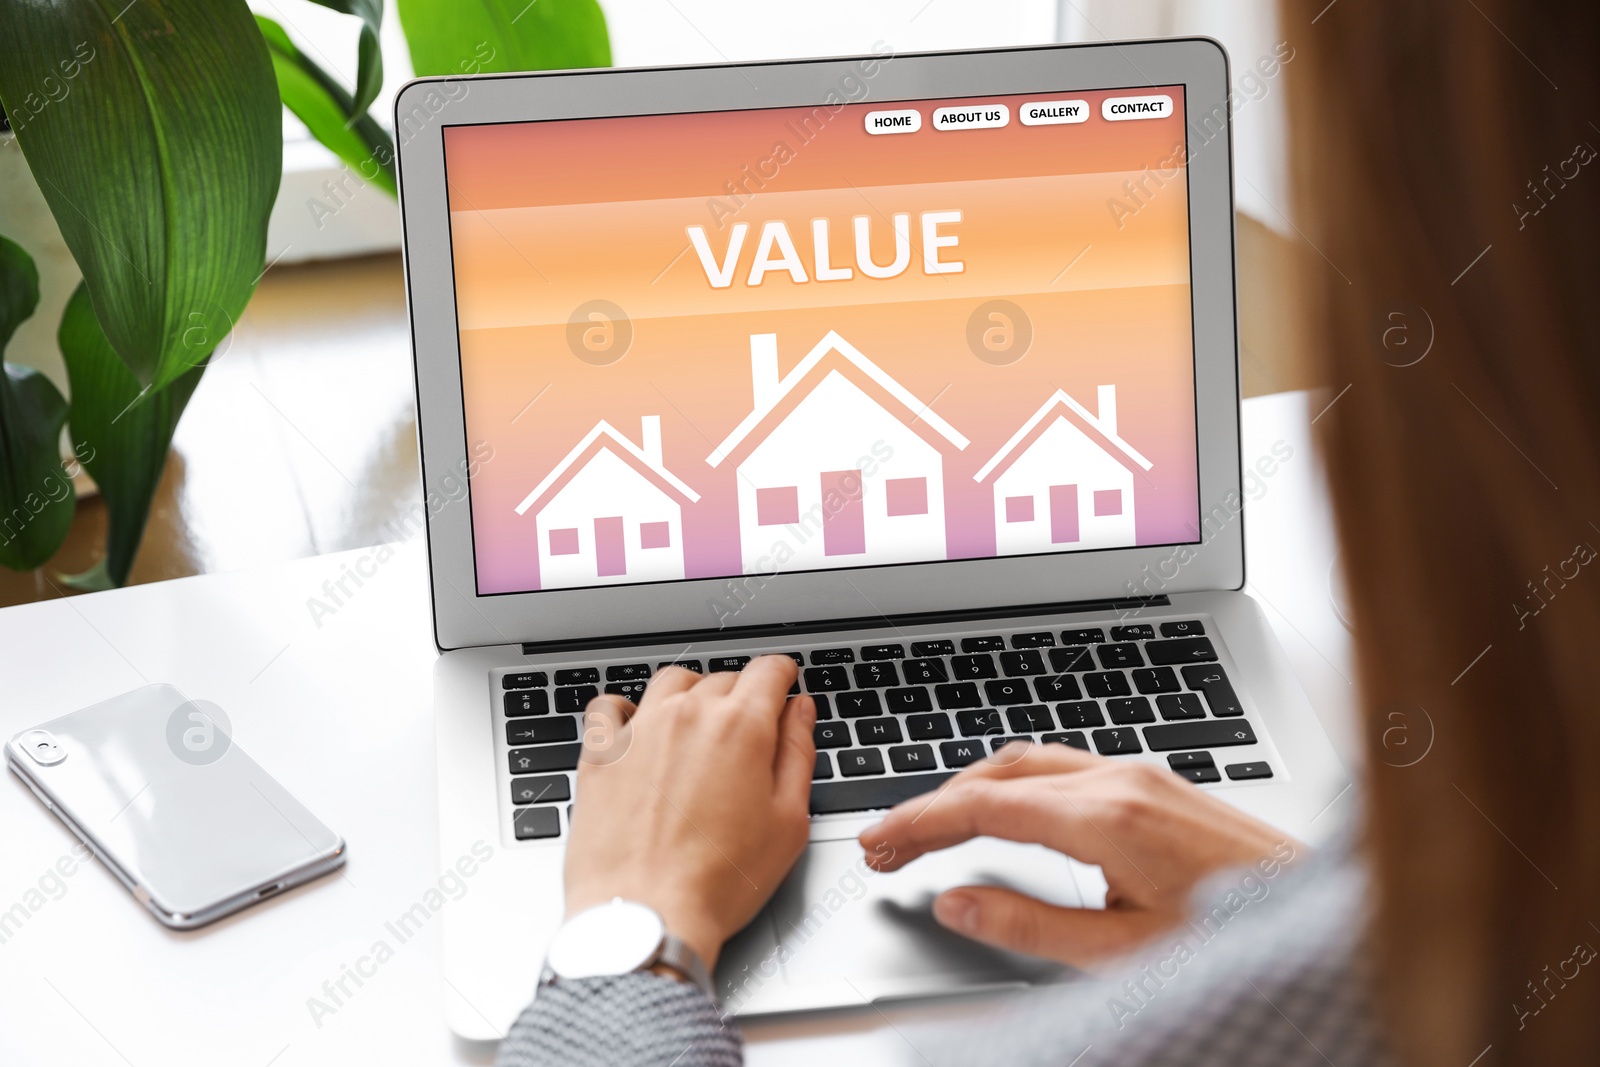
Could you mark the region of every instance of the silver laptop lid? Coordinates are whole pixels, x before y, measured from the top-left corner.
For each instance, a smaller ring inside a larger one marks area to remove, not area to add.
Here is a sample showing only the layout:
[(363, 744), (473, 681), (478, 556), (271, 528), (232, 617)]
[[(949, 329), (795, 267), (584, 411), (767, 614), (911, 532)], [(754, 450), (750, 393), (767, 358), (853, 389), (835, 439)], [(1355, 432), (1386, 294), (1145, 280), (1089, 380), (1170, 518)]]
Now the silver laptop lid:
[(1227, 62), (1214, 42), (1191, 40), (739, 65), (420, 80), (397, 98), (401, 186), (437, 637), (440, 646), (553, 641), (1127, 597), (1242, 585)]

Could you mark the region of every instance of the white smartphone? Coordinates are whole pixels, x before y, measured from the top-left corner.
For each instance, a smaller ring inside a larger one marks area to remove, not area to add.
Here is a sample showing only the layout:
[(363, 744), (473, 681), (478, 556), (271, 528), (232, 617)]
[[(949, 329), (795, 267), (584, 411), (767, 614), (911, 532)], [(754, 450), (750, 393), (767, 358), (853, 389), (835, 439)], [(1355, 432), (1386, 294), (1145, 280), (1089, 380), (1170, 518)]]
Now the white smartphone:
[(161, 923), (174, 928), (196, 928), (338, 868), (345, 860), (346, 844), (236, 745), (224, 712), (214, 704), (192, 700), (172, 685), (156, 683), (25, 730), (8, 741), (7, 764)]

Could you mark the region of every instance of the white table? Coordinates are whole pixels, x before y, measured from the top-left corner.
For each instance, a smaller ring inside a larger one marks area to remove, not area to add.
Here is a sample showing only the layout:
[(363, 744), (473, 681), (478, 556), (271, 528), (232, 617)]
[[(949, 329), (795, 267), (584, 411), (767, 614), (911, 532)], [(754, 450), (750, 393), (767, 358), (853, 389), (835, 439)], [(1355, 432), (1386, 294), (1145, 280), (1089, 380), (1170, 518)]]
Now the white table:
[[(373, 551), (359, 550), (240, 573), (200, 577), (0, 610), (0, 736), (150, 682), (164, 680), (226, 709), (238, 742), (351, 844), (346, 871), (197, 932), (174, 933), (159, 925), (93, 860), (56, 881), (51, 874), (75, 841), (12, 774), (0, 786), (0, 1064), (136, 1067), (477, 1063), (492, 1061), (493, 1047), (454, 1040), (442, 1023), (437, 924), (406, 942), (333, 1014), (315, 1020), (306, 1003), (385, 933), (383, 928), (437, 883), (430, 633), (423, 544), (405, 544), (333, 614), (314, 620), (307, 601)], [(1244, 457), (1247, 468), (1281, 441), (1293, 450), (1245, 509), (1250, 580), (1341, 755), (1353, 766), (1348, 635), (1337, 618), (1328, 580), (1335, 556), (1326, 501), (1309, 445), (1309, 421), (1326, 399), (1285, 393), (1244, 403)], [(915, 1061), (902, 1032), (936, 1010), (910, 1005), (760, 1022), (746, 1028), (752, 1064)]]

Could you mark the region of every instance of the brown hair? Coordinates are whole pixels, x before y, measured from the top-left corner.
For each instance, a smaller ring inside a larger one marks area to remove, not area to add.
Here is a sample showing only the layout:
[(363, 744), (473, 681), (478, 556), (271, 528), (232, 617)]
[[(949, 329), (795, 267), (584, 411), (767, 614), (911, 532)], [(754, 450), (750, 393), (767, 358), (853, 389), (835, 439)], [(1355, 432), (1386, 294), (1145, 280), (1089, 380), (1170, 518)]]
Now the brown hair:
[(1553, 1064), (1600, 1051), (1600, 584), (1600, 104), (1600, 5), (1591, 0), (1538, 4), (1520, 0), (1343, 0), (1326, 8), (1319, 2), (1282, 4), (1283, 32), (1298, 54), (1288, 70), (1298, 225), (1305, 239), (1306, 340), (1339, 398), (1315, 425), (1336, 506), (1367, 729), (1366, 842), (1376, 875), (1375, 941), (1385, 1024), (1403, 1061), (1419, 1065)]

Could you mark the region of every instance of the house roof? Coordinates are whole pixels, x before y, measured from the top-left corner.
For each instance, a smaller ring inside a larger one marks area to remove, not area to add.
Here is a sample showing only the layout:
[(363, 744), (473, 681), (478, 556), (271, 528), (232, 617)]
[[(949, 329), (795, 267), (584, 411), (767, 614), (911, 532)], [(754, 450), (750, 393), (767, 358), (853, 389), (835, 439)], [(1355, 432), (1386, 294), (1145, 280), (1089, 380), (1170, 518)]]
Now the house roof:
[(713, 469), (730, 456), (757, 427), (765, 417), (783, 401), (831, 351), (836, 351), (959, 450), (963, 450), (970, 444), (969, 440), (880, 367), (831, 329), (824, 337), (778, 384), (767, 404), (753, 410), (707, 458), (707, 462)]
[(692, 503), (699, 501), (700, 495), (602, 418), (582, 439), (522, 501), (514, 510), (521, 516), (560, 482), (575, 463), (598, 441), (602, 447), (609, 447), (643, 474), (663, 482)]
[[(998, 469), (1046, 419), (1055, 407), (1064, 406), (1125, 457), (1146, 471), (1151, 470), (1152, 463), (1114, 432), (1110, 432), (1100, 420), (1062, 390), (1057, 389), (974, 476), (974, 481), (981, 482)], [(1095, 441), (1102, 449), (1109, 452), (1101, 441)]]

